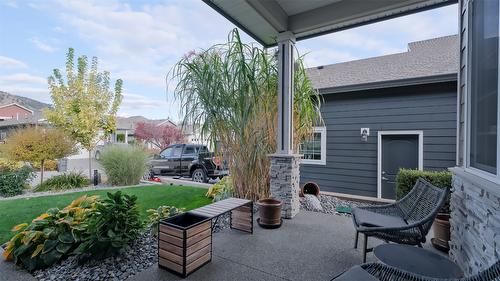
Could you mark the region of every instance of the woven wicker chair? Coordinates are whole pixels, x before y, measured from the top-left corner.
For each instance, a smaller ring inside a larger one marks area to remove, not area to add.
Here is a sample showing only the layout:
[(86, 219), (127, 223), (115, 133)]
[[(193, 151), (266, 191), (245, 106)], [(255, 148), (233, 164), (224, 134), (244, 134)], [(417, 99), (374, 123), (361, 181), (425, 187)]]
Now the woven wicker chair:
[(458, 279), (443, 279), (427, 277), (405, 271), (379, 263), (368, 263), (353, 267), (347, 271), (332, 279), (336, 281), (500, 281), (500, 261), (497, 262), (487, 269), (478, 273), (478, 274)]
[(371, 206), (354, 208), (352, 212), (352, 216), (356, 232), (354, 248), (357, 248), (359, 233), (364, 233), (363, 259), (363, 263), (366, 262), (366, 254), (374, 249), (367, 249), (367, 243), (368, 237), (372, 236), (387, 242), (422, 246), (420, 245), (426, 241), (426, 237), (438, 212), (443, 205), (448, 195), (449, 188), (444, 189), (436, 187), (420, 177), (411, 191), (403, 198), (395, 203), (378, 206)]

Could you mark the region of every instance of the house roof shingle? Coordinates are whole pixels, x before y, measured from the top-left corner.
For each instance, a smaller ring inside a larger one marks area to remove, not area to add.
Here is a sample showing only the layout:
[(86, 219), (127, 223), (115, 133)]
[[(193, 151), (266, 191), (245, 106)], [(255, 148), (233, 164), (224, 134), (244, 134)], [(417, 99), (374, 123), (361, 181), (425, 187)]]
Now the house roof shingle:
[(400, 80), (405, 80), (450, 75), (456, 75), (459, 67), (458, 35), (453, 35), (432, 39), (408, 43), (408, 51), (400, 53), (364, 59), (306, 69), (314, 87), (322, 92), (327, 89), (343, 88), (365, 84), (370, 85)]
[(176, 125), (174, 123), (167, 119), (155, 119), (157, 120), (147, 118), (142, 116), (138, 116), (124, 117), (117, 116), (116, 119), (116, 126), (118, 130), (134, 130), (137, 123), (141, 122), (154, 123), (158, 125), (164, 123), (168, 120), (172, 125)]

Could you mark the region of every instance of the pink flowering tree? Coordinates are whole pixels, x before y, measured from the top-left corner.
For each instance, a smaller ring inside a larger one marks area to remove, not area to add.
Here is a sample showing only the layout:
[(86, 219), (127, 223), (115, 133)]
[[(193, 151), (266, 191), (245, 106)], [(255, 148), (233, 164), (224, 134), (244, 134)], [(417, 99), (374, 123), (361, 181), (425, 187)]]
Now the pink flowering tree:
[(179, 128), (168, 124), (158, 125), (154, 123), (148, 122), (140, 122), (136, 124), (135, 131), (135, 138), (152, 144), (160, 149), (163, 149), (170, 145), (170, 144), (182, 142), (184, 141), (184, 136)]

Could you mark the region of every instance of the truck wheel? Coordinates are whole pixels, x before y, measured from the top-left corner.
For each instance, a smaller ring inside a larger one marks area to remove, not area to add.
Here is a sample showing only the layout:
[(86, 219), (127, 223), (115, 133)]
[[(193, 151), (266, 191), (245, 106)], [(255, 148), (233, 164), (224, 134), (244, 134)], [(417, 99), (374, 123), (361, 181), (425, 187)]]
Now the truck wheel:
[(206, 174), (204, 170), (200, 168), (199, 168), (195, 170), (192, 175), (192, 181), (194, 182), (205, 183), (207, 182), (207, 178)]

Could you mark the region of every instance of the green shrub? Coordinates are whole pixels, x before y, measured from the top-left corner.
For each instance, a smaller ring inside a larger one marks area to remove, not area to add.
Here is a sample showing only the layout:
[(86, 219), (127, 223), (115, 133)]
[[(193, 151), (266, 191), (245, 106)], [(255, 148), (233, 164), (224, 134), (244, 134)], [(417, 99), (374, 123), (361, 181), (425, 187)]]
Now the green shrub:
[(13, 171), (3, 172), (0, 175), (0, 196), (8, 197), (17, 195), (22, 193), (25, 188), (29, 187), (27, 181), (33, 179), (35, 175), (32, 168), (28, 166), (25, 166), (21, 168)]
[(6, 158), (0, 158), (0, 173), (13, 171), (21, 168), (25, 165), (24, 164), (22, 161), (16, 161), (10, 160)]
[(12, 229), (16, 233), (8, 243), (3, 255), (6, 260), (13, 260), (17, 265), (21, 265), (30, 271), (47, 267), (72, 254), (76, 248), (87, 235), (87, 226), (86, 222), (88, 218), (94, 211), (98, 197), (85, 195), (75, 200), (69, 205), (61, 210), (56, 208), (50, 209), (33, 220), (31, 224), (24, 223), (16, 226)]
[(108, 182), (114, 185), (133, 185), (138, 184), (140, 180), (147, 170), (146, 162), (148, 155), (143, 150), (137, 147), (130, 146), (126, 147), (114, 146), (109, 146), (102, 153), (99, 160), (100, 163), (104, 169), (108, 178)]
[(184, 212), (184, 209), (180, 209), (173, 206), (161, 206), (156, 209), (149, 209), (147, 210), (148, 216), (148, 224), (151, 228), (152, 234), (157, 235), (160, 220), (171, 217)]
[(36, 192), (49, 191), (55, 191), (64, 190), (83, 187), (88, 186), (90, 183), (89, 179), (88, 179), (80, 173), (69, 172), (71, 173), (58, 175), (50, 178), (37, 186), (34, 191)]
[[(58, 167), (58, 162), (59, 161), (55, 160), (48, 159), (44, 161), (44, 170), (47, 171), (57, 171)], [(41, 170), (41, 163), (39, 162), (34, 162), (30, 164), (32, 165), (32, 167), (36, 170)]]
[(219, 201), (233, 196), (233, 194), (234, 188), (232, 179), (230, 176), (226, 176), (218, 182), (210, 187), (206, 194), (207, 197), (212, 198), (213, 198), (213, 202)]
[(56, 208), (50, 209), (33, 220), (31, 224), (23, 223), (14, 227), (12, 231), (17, 232), (8, 243), (3, 255), (6, 260), (13, 260), (16, 264), (21, 265), (30, 271), (48, 267), (70, 255), (78, 255), (80, 260), (86, 260), (90, 258), (101, 258), (118, 253), (123, 247), (133, 241), (137, 236), (142, 227), (136, 204), (137, 197), (124, 195), (119, 191), (113, 194), (107, 193), (108, 198), (103, 200), (96, 196), (83, 196), (75, 200), (62, 210)]
[[(450, 171), (424, 171), (408, 169), (400, 169), (396, 177), (396, 193), (397, 199), (404, 197), (413, 187), (416, 183), (417, 179), (421, 177), (434, 185), (441, 188), (447, 188), (451, 187), (452, 176)], [(446, 201), (441, 210), (441, 212), (446, 213), (450, 213), (449, 206), (449, 195)]]
[(133, 241), (138, 235), (142, 227), (142, 225), (136, 203), (138, 197), (126, 195), (118, 191), (115, 193), (107, 193), (107, 198), (97, 203), (95, 211), (91, 216), (88, 222), (88, 239), (79, 246), (75, 253), (80, 255), (80, 260), (86, 260), (90, 258), (104, 258), (116, 254), (126, 245)]

